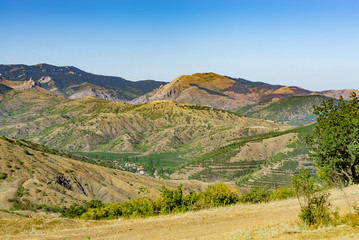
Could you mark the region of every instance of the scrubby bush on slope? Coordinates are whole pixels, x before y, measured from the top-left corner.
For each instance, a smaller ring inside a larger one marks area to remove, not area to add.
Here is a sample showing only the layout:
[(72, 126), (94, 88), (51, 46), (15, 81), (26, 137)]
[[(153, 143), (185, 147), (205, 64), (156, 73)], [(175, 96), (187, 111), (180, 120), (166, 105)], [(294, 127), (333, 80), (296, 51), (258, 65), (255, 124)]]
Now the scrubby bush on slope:
[(184, 195), (182, 189), (182, 184), (175, 189), (171, 190), (163, 186), (161, 196), (156, 200), (150, 200), (146, 195), (140, 196), (147, 192), (142, 188), (139, 192), (140, 198), (136, 199), (132, 199), (126, 202), (120, 203), (115, 203), (103, 204), (98, 201), (92, 201), (82, 206), (75, 204), (65, 210), (62, 216), (64, 217), (88, 219), (98, 220), (101, 219), (113, 219), (121, 217), (129, 218), (130, 217), (145, 217), (166, 214), (177, 213), (214, 207), (224, 206), (237, 203), (238, 201), (256, 203), (266, 201), (277, 198), (271, 196), (272, 192), (268, 189), (262, 190), (255, 189), (242, 197), (238, 196), (235, 188), (232, 189), (223, 183), (219, 183), (209, 186), (205, 192), (196, 193), (194, 192)]

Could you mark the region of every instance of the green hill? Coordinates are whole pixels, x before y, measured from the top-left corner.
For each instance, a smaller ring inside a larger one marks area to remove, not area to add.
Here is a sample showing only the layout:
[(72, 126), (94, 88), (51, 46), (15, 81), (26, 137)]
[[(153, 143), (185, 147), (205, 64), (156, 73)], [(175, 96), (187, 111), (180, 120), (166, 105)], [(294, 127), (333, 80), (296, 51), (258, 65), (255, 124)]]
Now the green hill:
[(226, 145), (209, 152), (194, 156), (192, 160), (178, 167), (175, 173), (171, 175), (172, 178), (181, 179), (192, 179), (210, 182), (224, 181), (227, 182), (234, 182), (239, 186), (245, 187), (266, 186), (273, 188), (290, 185), (291, 174), (295, 173), (300, 166), (306, 166), (310, 169), (314, 165), (306, 160), (308, 151), (305, 142), (305, 136), (313, 131), (314, 125), (303, 126), (283, 131), (259, 134), (243, 138), (234, 139)]
[[(278, 122), (285, 123), (293, 125), (301, 125), (316, 121), (316, 117), (313, 113), (313, 107), (322, 104), (320, 103), (329, 99), (329, 97), (322, 96), (316, 95), (310, 95), (308, 96), (299, 96), (284, 98), (274, 98), (254, 104), (242, 107), (234, 111), (247, 116), (258, 118), (261, 118), (271, 120)], [(338, 100), (335, 100), (336, 103)]]

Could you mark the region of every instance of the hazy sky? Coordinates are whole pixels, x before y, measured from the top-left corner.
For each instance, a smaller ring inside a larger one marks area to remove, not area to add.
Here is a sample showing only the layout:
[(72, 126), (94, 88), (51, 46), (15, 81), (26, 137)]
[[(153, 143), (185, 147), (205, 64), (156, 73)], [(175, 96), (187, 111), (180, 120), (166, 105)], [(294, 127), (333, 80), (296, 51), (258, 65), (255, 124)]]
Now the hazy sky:
[(217, 0), (167, 0), (159, 1), (120, 0), (116, 1), (104, 0), (0, 0), (0, 63), (5, 64), (23, 63), (31, 65), (39, 63), (47, 63), (62, 66), (71, 65), (92, 73), (120, 76), (130, 80), (152, 79), (164, 81), (171, 81), (179, 75), (210, 71), (233, 77), (240, 77), (253, 81), (260, 81), (273, 84), (294, 85), (313, 90), (359, 88), (359, 0)]

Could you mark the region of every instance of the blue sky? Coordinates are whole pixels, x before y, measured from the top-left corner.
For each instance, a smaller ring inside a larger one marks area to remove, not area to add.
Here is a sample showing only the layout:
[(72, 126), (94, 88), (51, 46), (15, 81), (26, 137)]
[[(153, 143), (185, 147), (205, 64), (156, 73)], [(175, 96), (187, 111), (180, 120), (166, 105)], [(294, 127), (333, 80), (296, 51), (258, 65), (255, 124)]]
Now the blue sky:
[(71, 65), (92, 73), (120, 76), (130, 80), (152, 79), (164, 81), (171, 81), (179, 75), (210, 71), (225, 75), (274, 84), (294, 85), (313, 90), (359, 88), (359, 0), (217, 0), (155, 0), (151, 1), (127, 0), (86, 0), (45, 0), (0, 0), (0, 16), (1, 28), (0, 47), (0, 63), (5, 64), (23, 63), (28, 64), (47, 63), (62, 66)]

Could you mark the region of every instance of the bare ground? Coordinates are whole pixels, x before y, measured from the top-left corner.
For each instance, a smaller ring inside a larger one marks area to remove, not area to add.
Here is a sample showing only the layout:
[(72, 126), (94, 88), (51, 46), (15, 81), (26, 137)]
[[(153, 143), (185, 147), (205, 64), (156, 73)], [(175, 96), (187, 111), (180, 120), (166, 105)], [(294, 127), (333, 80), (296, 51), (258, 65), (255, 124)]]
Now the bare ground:
[[(314, 230), (302, 229), (296, 224), (299, 207), (296, 199), (253, 205), (239, 205), (182, 214), (155, 217), (144, 219), (129, 219), (105, 221), (81, 221), (55, 218), (47, 216), (35, 216), (31, 218), (25, 218), (2, 213), (0, 220), (1, 231), (3, 235), (1, 239), (69, 239), (73, 240), (78, 239), (358, 239), (359, 229), (343, 226)], [(346, 212), (348, 208), (342, 193), (336, 189), (330, 197), (334, 208), (339, 207), (341, 213)], [(352, 204), (359, 199), (359, 186), (355, 186), (345, 190)]]

